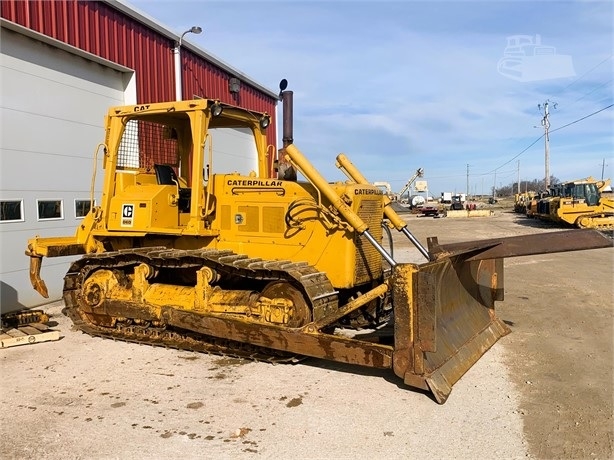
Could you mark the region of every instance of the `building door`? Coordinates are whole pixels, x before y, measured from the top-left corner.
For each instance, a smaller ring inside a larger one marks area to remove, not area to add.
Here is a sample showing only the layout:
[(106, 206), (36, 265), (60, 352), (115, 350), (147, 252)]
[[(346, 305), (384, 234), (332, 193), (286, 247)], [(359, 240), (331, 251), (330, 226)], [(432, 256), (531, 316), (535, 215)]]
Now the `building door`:
[[(29, 260), (24, 254), (27, 240), (35, 235), (46, 236), (72, 235), (89, 207), (95, 145), (104, 141), (103, 123), (105, 114), (110, 106), (133, 102), (132, 74), (106, 65), (99, 59), (90, 59), (82, 52), (71, 52), (70, 47), (33, 35), (2, 27), (0, 39), (0, 80), (1, 84), (0, 137), (0, 311), (6, 312), (42, 304), (46, 301), (30, 287), (28, 269)], [(63, 277), (72, 258), (45, 259), (41, 276), (46, 280), (51, 299), (61, 299)], [(102, 182), (101, 153), (98, 157), (97, 200)]]

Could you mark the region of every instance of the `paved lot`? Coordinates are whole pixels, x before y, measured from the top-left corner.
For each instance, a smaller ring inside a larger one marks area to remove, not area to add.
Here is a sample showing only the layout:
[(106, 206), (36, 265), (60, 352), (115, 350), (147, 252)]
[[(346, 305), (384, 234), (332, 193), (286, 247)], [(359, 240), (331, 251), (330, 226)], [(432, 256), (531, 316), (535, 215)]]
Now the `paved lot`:
[[(604, 250), (526, 257), (506, 260), (506, 300), (498, 305), (499, 316), (509, 324), (513, 332), (499, 341), (456, 385), (447, 403), (441, 407), (425, 394), (407, 389), (390, 373), (360, 369), (313, 359), (298, 365), (272, 365), (103, 340), (71, 331), (70, 321), (61, 315), (61, 302), (47, 306), (64, 338), (57, 342), (0, 350), (2, 424), (0, 428), (0, 458), (75, 458), (404, 458), (610, 458), (612, 454), (613, 278), (614, 250)], [(437, 235), (442, 243), (482, 238), (558, 230), (546, 228), (508, 213), (498, 212), (491, 218), (440, 219), (408, 217), (411, 230), (424, 243), (427, 236)], [(416, 250), (408, 247), (402, 235), (396, 234), (395, 256), (402, 261), (421, 260)]]

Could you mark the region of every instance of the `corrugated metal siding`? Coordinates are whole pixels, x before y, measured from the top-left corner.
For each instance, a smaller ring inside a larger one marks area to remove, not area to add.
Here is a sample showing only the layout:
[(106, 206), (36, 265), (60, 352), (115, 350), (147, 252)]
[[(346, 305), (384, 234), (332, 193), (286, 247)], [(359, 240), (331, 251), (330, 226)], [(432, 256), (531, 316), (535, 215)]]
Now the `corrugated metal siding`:
[(271, 128), (268, 133), (269, 144), (276, 145), (275, 132), (272, 128), (276, 126), (275, 113), (275, 104), (269, 96), (264, 94), (241, 80), (241, 88), (239, 93), (230, 93), (228, 80), (234, 76), (211, 63), (204, 60), (187, 49), (181, 49), (182, 64), (183, 88), (184, 99), (189, 99), (194, 97), (218, 99), (223, 102), (247, 108), (259, 112), (268, 112), (271, 116)]
[[(137, 103), (157, 102), (173, 100), (175, 92), (173, 50), (174, 42), (105, 3), (96, 1), (57, 0), (53, 1), (37, 0), (0, 0), (0, 15), (5, 19), (136, 71)], [(183, 47), (182, 52), (183, 92), (186, 99), (195, 96), (217, 98), (224, 102), (239, 105), (254, 111), (267, 112), (274, 117), (276, 103), (274, 99), (243, 82), (237, 98), (228, 91), (228, 79), (233, 76)], [(274, 129), (269, 129), (269, 143), (276, 145)], [(273, 118), (271, 128), (275, 126)]]
[(102, 2), (65, 0), (47, 1), (35, 0), (29, 1), (1, 0), (1, 14), (3, 18), (108, 60), (136, 70), (137, 83), (137, 102), (142, 103), (173, 100), (174, 96), (173, 55), (173, 41), (165, 38)]
[(230, 93), (229, 88), (229, 80), (233, 76), (212, 64), (205, 61), (187, 49), (181, 49), (183, 68), (182, 67), (184, 86), (183, 91), (185, 98), (190, 98), (194, 96), (208, 98), (214, 98), (229, 103), (247, 107), (253, 110), (263, 112), (270, 112), (271, 102), (271, 98), (258, 91), (245, 82), (241, 81), (241, 88), (239, 93)]

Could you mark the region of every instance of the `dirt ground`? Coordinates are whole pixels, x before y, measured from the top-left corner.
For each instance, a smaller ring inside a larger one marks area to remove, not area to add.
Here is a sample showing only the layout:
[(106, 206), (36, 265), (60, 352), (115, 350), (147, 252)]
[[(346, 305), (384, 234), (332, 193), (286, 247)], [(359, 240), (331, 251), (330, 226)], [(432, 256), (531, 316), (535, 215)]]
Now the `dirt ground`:
[[(481, 458), (604, 459), (613, 458), (613, 410), (614, 248), (506, 259), (505, 301), (498, 304), (498, 314), (513, 331), (501, 340), (456, 384), (448, 401), (440, 407), (425, 393), (408, 389), (389, 372), (362, 369), (313, 359), (297, 365), (274, 365), (103, 340), (72, 331), (59, 302), (46, 306), (62, 335), (60, 341), (0, 350), (0, 409), (3, 415), (0, 427), (0, 458), (77, 458), (404, 458), (470, 459)], [(489, 218), (436, 219), (407, 216), (410, 230), (424, 243), (427, 236), (438, 236), (441, 243), (560, 230), (499, 209)], [(420, 254), (399, 234), (395, 234), (395, 257), (400, 261), (420, 261)]]
[(501, 317), (511, 325), (512, 333), (507, 337), (506, 348), (511, 352), (506, 354), (514, 382), (521, 394), (521, 405), (525, 426), (525, 434), (532, 452), (537, 458), (612, 458), (614, 454), (614, 377), (613, 373), (614, 355), (614, 251), (605, 249), (513, 259), (506, 262), (507, 276), (516, 280), (531, 278), (527, 283), (508, 283), (506, 290), (506, 301), (500, 311)]
[[(511, 378), (520, 396), (519, 411), (523, 417), (524, 433), (531, 456), (542, 459), (601, 459), (614, 457), (614, 377), (613, 373), (614, 355), (614, 250), (609, 249), (539, 255), (507, 259), (505, 263), (505, 301), (498, 305), (498, 315), (513, 331), (498, 343), (506, 348), (505, 361)], [(440, 242), (457, 241), (555, 231), (567, 229), (516, 214), (507, 209), (497, 209), (494, 217), (482, 219), (433, 219), (430, 224), (423, 218), (413, 232), (422, 242), (425, 231), (440, 235)]]

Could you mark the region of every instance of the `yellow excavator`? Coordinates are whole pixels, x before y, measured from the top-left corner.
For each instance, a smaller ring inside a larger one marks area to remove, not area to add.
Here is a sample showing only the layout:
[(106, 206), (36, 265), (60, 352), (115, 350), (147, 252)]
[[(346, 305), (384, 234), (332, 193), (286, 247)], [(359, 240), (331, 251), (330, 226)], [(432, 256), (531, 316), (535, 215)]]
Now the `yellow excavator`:
[[(40, 275), (42, 258), (82, 254), (70, 267), (64, 279), (63, 295), (67, 314), (78, 329), (94, 336), (278, 362), (293, 362), (306, 356), (376, 368), (389, 368), (408, 386), (429, 390), (440, 404), (446, 400), (453, 385), (509, 328), (494, 314), (495, 301), (503, 299), (503, 257), (612, 246), (599, 232), (574, 230), (550, 234), (443, 245), (433, 236), (425, 247), (413, 236), (402, 219), (390, 208), (390, 199), (364, 177), (345, 155), (338, 155), (336, 164), (349, 176), (346, 182), (328, 183), (293, 143), (291, 115), (284, 110), (283, 148), (278, 154), (266, 139), (270, 116), (212, 100), (196, 100), (113, 107), (107, 112), (102, 150), (104, 169), (101, 201), (95, 200), (92, 186), (92, 208), (73, 236), (31, 238), (25, 254), (30, 257), (30, 277), (33, 287), (46, 298), (47, 288)], [(423, 264), (398, 264), (381, 244), (383, 224), (404, 234), (426, 259)], [(224, 143), (240, 134), (250, 139), (249, 148), (234, 147), (255, 169), (243, 173), (223, 164), (221, 152), (233, 149)], [(286, 168), (277, 174), (270, 164), (277, 154)], [(292, 91), (281, 91), (284, 107), (291, 106)], [(288, 168), (298, 171), (304, 179), (288, 173)], [(353, 330), (353, 334), (338, 334), (345, 329)]]

